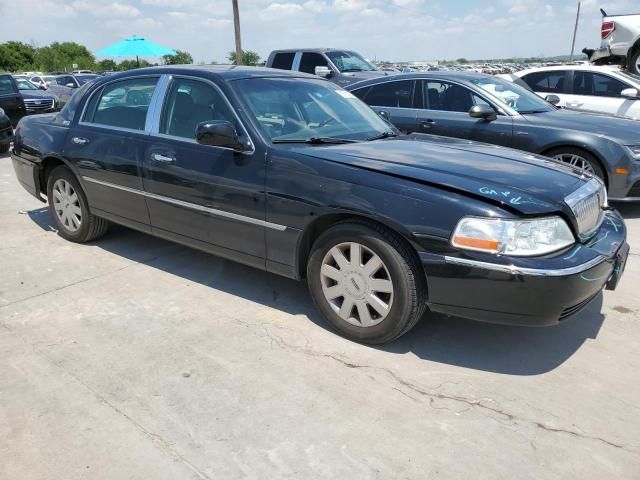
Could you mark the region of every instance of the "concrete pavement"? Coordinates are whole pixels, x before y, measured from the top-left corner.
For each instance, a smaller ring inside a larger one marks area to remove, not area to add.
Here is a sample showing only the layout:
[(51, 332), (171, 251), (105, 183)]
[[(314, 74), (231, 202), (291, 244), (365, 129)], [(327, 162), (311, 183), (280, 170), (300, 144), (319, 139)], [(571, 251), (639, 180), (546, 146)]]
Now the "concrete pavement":
[(536, 329), (497, 326), (444, 317), (425, 318), (417, 328), (392, 345), (375, 348), (352, 343), (332, 333), (315, 312), (304, 285), (115, 226), (103, 239), (87, 245), (75, 245), (57, 236), (46, 207), (20, 188), (7, 155), (0, 159), (0, 479), (44, 480), (59, 479), (432, 479), (640, 479), (640, 382), (640, 297), (636, 290), (640, 277), (640, 206), (624, 206), (633, 251), (619, 290), (607, 292), (577, 318), (554, 328)]

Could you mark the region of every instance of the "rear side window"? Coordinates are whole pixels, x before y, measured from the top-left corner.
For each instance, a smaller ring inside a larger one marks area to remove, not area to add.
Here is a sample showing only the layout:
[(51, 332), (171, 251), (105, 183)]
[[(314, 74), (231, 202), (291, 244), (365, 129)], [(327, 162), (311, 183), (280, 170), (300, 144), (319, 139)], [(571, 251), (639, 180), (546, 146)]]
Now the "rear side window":
[(88, 123), (144, 131), (147, 113), (158, 78), (140, 78), (115, 82), (104, 87), (102, 91), (92, 97), (87, 107), (83, 121)]
[(12, 81), (11, 77), (4, 75), (6, 76), (0, 76), (0, 95), (5, 94), (7, 94), (18, 93), (18, 92)]
[(361, 97), (366, 103), (372, 106), (402, 108), (412, 108), (412, 99), (413, 81), (409, 80), (404, 80), (400, 81), (386, 82), (371, 87), (365, 95)]
[(271, 67), (272, 68), (287, 70), (291, 70), (295, 56), (295, 52), (288, 52), (286, 53), (279, 53), (275, 54)]
[(305, 52), (302, 56), (299, 68), (299, 71), (306, 73), (315, 74), (315, 67), (320, 66), (328, 67), (328, 63), (324, 56), (320, 54), (311, 52)]
[(573, 94), (578, 95), (596, 96), (620, 98), (622, 90), (629, 88), (625, 83), (607, 75), (589, 72), (574, 72)]
[(215, 120), (223, 120), (231, 122), (237, 129), (236, 118), (220, 92), (212, 86), (204, 82), (187, 79), (175, 79), (170, 87), (161, 118), (160, 127), (160, 133), (184, 138), (195, 139), (196, 129), (200, 123)]
[(523, 79), (535, 92), (550, 93), (565, 93), (567, 73), (566, 71), (553, 71), (549, 72), (538, 72), (529, 74), (523, 77)]

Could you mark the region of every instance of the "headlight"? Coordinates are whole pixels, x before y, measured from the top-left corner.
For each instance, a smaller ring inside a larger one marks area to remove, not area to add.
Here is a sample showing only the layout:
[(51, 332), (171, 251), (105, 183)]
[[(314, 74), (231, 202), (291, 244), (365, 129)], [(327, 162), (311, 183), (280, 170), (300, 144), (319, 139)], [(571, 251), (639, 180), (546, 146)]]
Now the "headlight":
[(637, 159), (640, 159), (640, 145), (627, 145), (626, 147), (630, 152), (633, 157)]
[(558, 216), (526, 220), (519, 220), (473, 217), (464, 217), (458, 223), (452, 237), (451, 244), (458, 248), (496, 254), (516, 256), (529, 256), (544, 255), (561, 249), (575, 243), (575, 238), (565, 221)]

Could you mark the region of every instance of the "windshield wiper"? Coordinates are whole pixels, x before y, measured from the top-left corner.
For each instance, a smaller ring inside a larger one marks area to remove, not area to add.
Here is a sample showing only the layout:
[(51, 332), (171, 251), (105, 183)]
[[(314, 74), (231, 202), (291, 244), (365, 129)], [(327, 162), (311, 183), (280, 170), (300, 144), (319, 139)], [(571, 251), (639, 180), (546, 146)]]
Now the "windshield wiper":
[(348, 69), (343, 69), (342, 72), (360, 72), (364, 71), (363, 69), (359, 68), (346, 68)]
[(388, 138), (395, 137), (399, 136), (397, 134), (391, 131), (386, 131), (377, 135), (370, 137), (365, 140), (370, 141), (371, 141)]
[(545, 113), (549, 111), (547, 110), (528, 110), (523, 111), (518, 111), (518, 113), (523, 114), (532, 114)]
[(359, 140), (328, 137), (311, 137), (304, 139), (275, 139), (271, 142), (275, 144), (282, 143), (293, 143), (316, 144), (338, 144), (355, 143)]

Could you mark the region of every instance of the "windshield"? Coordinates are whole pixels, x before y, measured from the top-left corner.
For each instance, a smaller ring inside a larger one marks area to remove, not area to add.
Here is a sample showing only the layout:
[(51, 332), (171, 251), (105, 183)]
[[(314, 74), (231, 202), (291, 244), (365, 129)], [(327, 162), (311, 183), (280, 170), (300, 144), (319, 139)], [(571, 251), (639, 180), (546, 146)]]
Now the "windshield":
[(281, 142), (320, 138), (327, 138), (357, 140), (365, 140), (394, 129), (372, 110), (353, 95), (334, 84), (326, 81), (282, 78), (252, 78), (240, 80), (234, 83), (251, 113), (271, 141)]
[(334, 65), (342, 72), (371, 71), (375, 71), (376, 68), (355, 52), (345, 51), (330, 51), (326, 53)]
[(79, 84), (82, 85), (99, 77), (97, 76), (99, 75), (77, 75), (76, 78)]
[(489, 77), (471, 81), (476, 85), (500, 100), (511, 108), (523, 114), (532, 113), (540, 113), (553, 111), (557, 108), (547, 102), (531, 91), (511, 82), (495, 77)]
[(628, 71), (624, 70), (620, 70), (616, 72), (624, 77), (628, 77), (627, 78), (636, 82), (640, 82), (640, 75), (632, 73)]
[(25, 79), (15, 79), (19, 90), (38, 90), (38, 87), (37, 87), (29, 81)]

